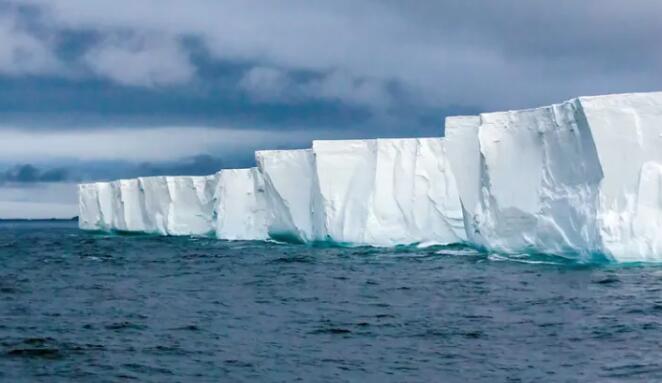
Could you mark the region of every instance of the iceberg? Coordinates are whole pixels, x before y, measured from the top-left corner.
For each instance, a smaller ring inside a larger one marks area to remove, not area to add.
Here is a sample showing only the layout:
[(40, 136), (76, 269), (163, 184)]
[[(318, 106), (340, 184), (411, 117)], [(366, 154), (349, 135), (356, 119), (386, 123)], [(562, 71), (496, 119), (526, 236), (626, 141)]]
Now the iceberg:
[(617, 261), (662, 261), (662, 93), (640, 93), (576, 98), (565, 102), (539, 108), (446, 118), (445, 137), (425, 138), (342, 140), (315, 140), (310, 149), (257, 151), (255, 168), (227, 170), (205, 177), (150, 177), (79, 185), (80, 228), (86, 230), (110, 230), (177, 235), (210, 235), (229, 240), (262, 240), (270, 238), (304, 243), (329, 242), (344, 245), (391, 246), (466, 243), (485, 250), (507, 254), (546, 253), (588, 260), (597, 255)]
[(655, 200), (659, 192), (658, 171), (662, 156), (659, 150), (662, 131), (662, 93), (583, 97), (546, 107), (517, 111), (486, 113), (479, 116), (451, 117), (446, 119), (446, 135), (450, 160), (457, 179), (469, 241), (488, 250), (506, 253), (540, 252), (554, 254), (578, 254), (584, 258), (599, 252), (618, 261), (662, 259), (662, 249), (654, 233), (660, 233), (658, 221), (650, 217), (662, 214), (662, 203)]
[(264, 240), (269, 238), (268, 231), (268, 220), (264, 182), (261, 174), (256, 167), (248, 169), (229, 169), (220, 171), (217, 175), (214, 197), (215, 203), (214, 209), (216, 237), (220, 239), (237, 240)]
[(466, 239), (460, 202), (453, 174), (446, 156), (443, 138), (423, 138), (419, 139), (381, 139), (363, 140), (313, 141), (313, 147), (322, 226), (327, 240), (335, 243), (357, 245), (390, 246), (405, 244), (446, 244), (462, 242)]

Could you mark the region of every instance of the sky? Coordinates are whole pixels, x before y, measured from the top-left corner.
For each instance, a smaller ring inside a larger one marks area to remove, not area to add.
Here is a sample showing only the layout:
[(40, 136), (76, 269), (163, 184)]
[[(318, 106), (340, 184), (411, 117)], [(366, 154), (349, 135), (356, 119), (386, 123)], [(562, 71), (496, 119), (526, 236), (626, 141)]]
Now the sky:
[(249, 2), (238, 0), (0, 0), (0, 218), (63, 218), (77, 215), (76, 183), (154, 175), (206, 175), (223, 168), (252, 167), (255, 149), (308, 148), (312, 139), (442, 136), (444, 116), (533, 107), (583, 95), (662, 90), (662, 2), (656, 0), (557, 0), (553, 1), (489, 0), (348, 1), (264, 0)]

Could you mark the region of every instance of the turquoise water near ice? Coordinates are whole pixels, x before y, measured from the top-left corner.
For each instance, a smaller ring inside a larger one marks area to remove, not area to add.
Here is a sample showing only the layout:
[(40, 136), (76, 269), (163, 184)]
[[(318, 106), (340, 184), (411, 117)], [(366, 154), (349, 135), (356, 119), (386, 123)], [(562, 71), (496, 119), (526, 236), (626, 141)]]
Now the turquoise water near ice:
[(318, 381), (399, 382), (662, 381), (662, 267), (651, 265), (575, 264), (556, 257), (528, 256), (504, 258), (460, 247), (406, 248), (395, 249), (318, 247), (257, 242), (229, 242), (203, 238), (171, 238), (148, 236), (125, 236), (80, 232), (73, 222), (0, 223), (0, 380), (13, 382), (102, 381), (145, 381), (164, 382), (217, 381), (314, 382)]

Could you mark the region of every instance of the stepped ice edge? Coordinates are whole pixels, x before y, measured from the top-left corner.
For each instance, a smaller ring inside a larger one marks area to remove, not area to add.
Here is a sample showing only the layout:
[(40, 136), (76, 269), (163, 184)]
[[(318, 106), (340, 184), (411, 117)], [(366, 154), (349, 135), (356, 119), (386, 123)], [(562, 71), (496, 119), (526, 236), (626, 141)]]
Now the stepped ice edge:
[(662, 261), (662, 93), (638, 93), (578, 98), (541, 108), (446, 118), (445, 138), (314, 141), (311, 149), (257, 151), (255, 168), (223, 171), (209, 177), (150, 177), (79, 185), (80, 229), (89, 230), (145, 232), (166, 235), (212, 235), (224, 239), (279, 239), (307, 243), (321, 241), (349, 245), (393, 246), (398, 245), (467, 243), (486, 250), (510, 254), (549, 253), (587, 260), (599, 253), (615, 261)]

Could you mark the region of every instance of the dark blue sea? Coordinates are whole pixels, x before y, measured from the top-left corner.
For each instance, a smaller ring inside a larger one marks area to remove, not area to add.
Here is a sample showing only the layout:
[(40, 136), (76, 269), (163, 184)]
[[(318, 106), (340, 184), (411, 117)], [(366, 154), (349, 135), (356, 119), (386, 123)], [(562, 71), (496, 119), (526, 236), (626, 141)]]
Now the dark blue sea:
[(506, 259), (456, 247), (419, 249), (329, 248), (254, 242), (229, 242), (200, 238), (173, 238), (93, 234), (78, 231), (74, 222), (9, 223), (0, 223), (0, 381), (7, 382), (253, 382), (589, 382), (662, 381), (662, 268), (654, 266), (580, 265), (553, 258), (529, 257)]

